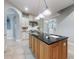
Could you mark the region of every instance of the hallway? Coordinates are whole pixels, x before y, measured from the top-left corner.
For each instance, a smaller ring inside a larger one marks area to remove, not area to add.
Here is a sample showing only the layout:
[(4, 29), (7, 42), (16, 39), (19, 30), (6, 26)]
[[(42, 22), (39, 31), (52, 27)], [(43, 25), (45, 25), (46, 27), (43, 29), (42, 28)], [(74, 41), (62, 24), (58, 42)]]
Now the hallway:
[(29, 40), (26, 40), (16, 41), (8, 39), (6, 39), (5, 42), (5, 53), (4, 51), (5, 56), (4, 54), (4, 59), (35, 59), (33, 55), (32, 54), (31, 49), (29, 49)]

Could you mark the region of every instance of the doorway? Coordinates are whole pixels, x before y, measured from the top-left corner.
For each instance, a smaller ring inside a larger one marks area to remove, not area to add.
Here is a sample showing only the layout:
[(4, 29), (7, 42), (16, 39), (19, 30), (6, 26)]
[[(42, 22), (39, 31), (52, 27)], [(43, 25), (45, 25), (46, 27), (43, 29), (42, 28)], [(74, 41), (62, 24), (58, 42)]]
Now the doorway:
[(20, 34), (19, 36), (20, 30), (19, 31), (20, 26), (19, 15), (14, 9), (11, 8), (7, 10), (7, 12), (5, 20), (5, 25), (4, 23), (5, 27), (4, 25), (5, 29), (6, 37), (7, 39), (11, 39), (15, 40), (19, 39)]

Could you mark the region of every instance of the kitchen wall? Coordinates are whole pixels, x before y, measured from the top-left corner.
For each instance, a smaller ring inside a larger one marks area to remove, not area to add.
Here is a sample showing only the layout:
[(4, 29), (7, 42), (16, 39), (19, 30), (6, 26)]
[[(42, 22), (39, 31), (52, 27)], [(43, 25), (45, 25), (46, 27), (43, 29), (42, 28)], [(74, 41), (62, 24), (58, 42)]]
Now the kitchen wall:
[(69, 59), (74, 59), (74, 7), (72, 6), (68, 8), (62, 12), (60, 16), (55, 17), (55, 18), (57, 21), (57, 25), (56, 34), (63, 35), (69, 37), (68, 42), (68, 53)]
[(10, 3), (5, 0), (4, 3), (5, 3), (4, 7), (4, 11), (6, 14), (6, 10), (7, 12), (8, 8), (13, 7)]
[(39, 31), (42, 33), (43, 31), (44, 33), (44, 19), (40, 19), (39, 21), (38, 19), (38, 25), (40, 29)]

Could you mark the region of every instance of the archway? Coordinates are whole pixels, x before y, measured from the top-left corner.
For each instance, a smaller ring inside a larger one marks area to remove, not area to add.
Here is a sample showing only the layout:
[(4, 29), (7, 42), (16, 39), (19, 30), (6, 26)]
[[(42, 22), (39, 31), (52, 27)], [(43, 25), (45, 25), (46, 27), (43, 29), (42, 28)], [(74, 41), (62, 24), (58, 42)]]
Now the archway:
[(19, 36), (20, 32), (20, 16), (18, 12), (16, 12), (18, 11), (13, 8), (10, 8), (6, 11), (5, 20), (4, 19), (5, 23), (4, 26), (5, 24), (5, 30), (7, 37), (7, 39), (12, 39), (16, 40), (20, 38), (20, 34)]

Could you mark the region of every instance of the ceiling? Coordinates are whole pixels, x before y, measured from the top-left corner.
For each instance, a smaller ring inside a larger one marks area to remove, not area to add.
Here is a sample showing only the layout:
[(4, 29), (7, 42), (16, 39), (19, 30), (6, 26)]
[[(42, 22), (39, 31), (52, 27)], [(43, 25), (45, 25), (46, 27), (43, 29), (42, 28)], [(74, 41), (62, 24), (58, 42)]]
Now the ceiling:
[[(32, 14), (36, 16), (40, 13), (44, 11), (46, 9), (45, 6), (44, 0), (6, 0), (8, 1), (19, 9), (23, 12), (25, 13), (29, 13)], [(74, 3), (74, 0), (46, 0), (46, 2), (50, 11), (52, 11), (52, 13), (54, 13), (58, 11), (71, 5)], [(25, 10), (26, 7), (30, 10), (27, 12)]]

